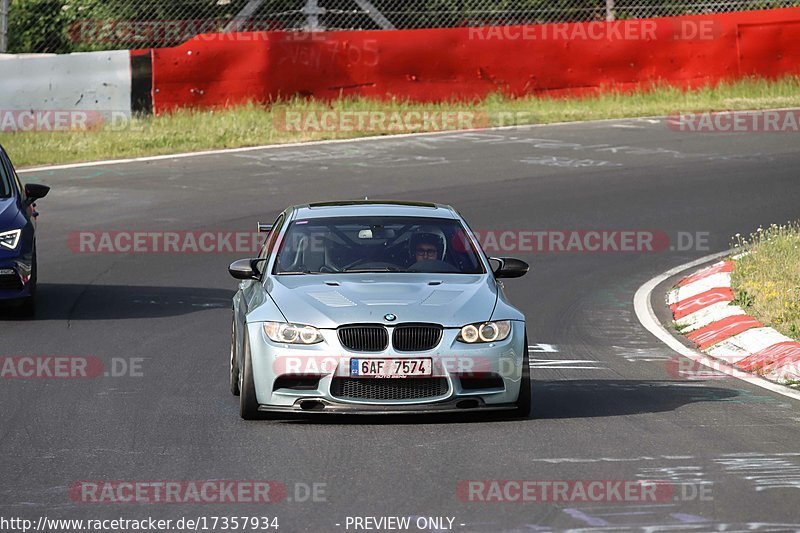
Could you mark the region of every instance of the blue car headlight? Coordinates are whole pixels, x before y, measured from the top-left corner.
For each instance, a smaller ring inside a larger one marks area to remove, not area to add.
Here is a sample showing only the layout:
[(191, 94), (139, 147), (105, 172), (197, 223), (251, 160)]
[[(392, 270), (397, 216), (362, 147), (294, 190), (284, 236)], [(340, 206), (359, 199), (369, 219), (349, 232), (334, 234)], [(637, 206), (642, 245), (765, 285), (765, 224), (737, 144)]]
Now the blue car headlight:
[(274, 322), (264, 322), (263, 327), (264, 331), (268, 338), (274, 342), (280, 343), (310, 345), (322, 342), (323, 338), (318, 329), (308, 325)]
[(12, 250), (16, 249), (19, 243), (22, 231), (20, 228), (15, 230), (7, 231), (0, 233), (0, 248)]
[(503, 320), (501, 321), (491, 321), (482, 323), (470, 324), (462, 327), (457, 339), (459, 341), (470, 344), (481, 343), (486, 343), (505, 340), (511, 332), (511, 320)]

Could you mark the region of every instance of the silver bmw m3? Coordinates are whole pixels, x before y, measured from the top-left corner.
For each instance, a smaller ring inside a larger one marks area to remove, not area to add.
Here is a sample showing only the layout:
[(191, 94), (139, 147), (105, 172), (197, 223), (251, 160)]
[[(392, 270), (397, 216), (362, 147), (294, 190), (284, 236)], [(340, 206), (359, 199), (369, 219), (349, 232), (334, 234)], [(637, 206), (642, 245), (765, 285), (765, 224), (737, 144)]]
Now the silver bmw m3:
[(285, 210), (272, 225), (259, 225), (259, 230), (269, 233), (258, 257), (234, 262), (228, 272), (241, 282), (233, 300), (230, 364), (230, 390), (240, 398), (240, 415), (247, 420), (278, 412), (310, 412), (372, 414), (507, 410), (520, 417), (528, 416), (532, 404), (525, 316), (507, 301), (500, 278), (523, 277), (529, 265), (513, 258), (487, 258), (470, 228), (453, 208), (438, 204), (360, 201), (293, 206)]

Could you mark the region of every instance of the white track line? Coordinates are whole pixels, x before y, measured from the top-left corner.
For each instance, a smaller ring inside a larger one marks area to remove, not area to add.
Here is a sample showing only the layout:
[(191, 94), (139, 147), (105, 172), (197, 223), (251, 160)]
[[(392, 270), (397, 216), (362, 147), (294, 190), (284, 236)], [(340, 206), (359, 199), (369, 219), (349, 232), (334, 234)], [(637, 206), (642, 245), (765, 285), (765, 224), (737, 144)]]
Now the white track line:
[(611, 122), (621, 122), (633, 120), (665, 120), (669, 117), (630, 117), (624, 118), (601, 119), (588, 121), (572, 121), (543, 124), (526, 124), (475, 129), (438, 131), (401, 134), (377, 135), (346, 139), (336, 139), (290, 143), (278, 143), (266, 145), (210, 150), (118, 159), (24, 168), (16, 171), (19, 174), (46, 171), (121, 164), (179, 159), (202, 156), (240, 153), (261, 150), (347, 143), (356, 143), (380, 140), (397, 139), (465, 133), (478, 133), (519, 129), (531, 129), (582, 124), (601, 124)]
[[(649, 116), (647, 117), (628, 117), (579, 121), (569, 121), (544, 124), (527, 124), (464, 130), (455, 130), (401, 134), (379, 135), (347, 139), (340, 139), (278, 144), (211, 150), (120, 159), (114, 160), (106, 160), (26, 168), (21, 170), (16, 170), (18, 174), (43, 171), (69, 169), (75, 168), (122, 164), (184, 158), (211, 155), (238, 153), (259, 150), (333, 144), (362, 142), (378, 140), (452, 134), (457, 133), (470, 133), (492, 131), (505, 131), (515, 129), (532, 129), (572, 125), (586, 125), (628, 121), (632, 120), (645, 121), (655, 125), (670, 118), (666, 116)], [(738, 113), (757, 113), (767, 111), (789, 111), (800, 110), (800, 108), (775, 108), (771, 109), (735, 111)]]
[(651, 279), (639, 288), (634, 297), (634, 304), (636, 315), (642, 325), (650, 332), (670, 348), (681, 355), (721, 373), (796, 400), (800, 400), (800, 392), (792, 389), (769, 381), (752, 374), (747, 373), (685, 346), (668, 331), (660, 322), (654, 312), (651, 303), (651, 295), (656, 286), (675, 275), (692, 268), (728, 255), (729, 252), (720, 252), (679, 266), (669, 270)]

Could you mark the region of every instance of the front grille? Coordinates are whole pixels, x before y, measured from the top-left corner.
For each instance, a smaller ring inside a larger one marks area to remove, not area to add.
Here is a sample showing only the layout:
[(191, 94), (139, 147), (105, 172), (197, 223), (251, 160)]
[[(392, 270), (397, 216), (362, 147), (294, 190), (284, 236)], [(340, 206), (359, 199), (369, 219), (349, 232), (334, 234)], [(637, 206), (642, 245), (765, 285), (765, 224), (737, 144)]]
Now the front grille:
[(442, 337), (442, 327), (437, 325), (404, 325), (396, 327), (393, 333), (392, 340), (394, 348), (398, 351), (407, 352), (426, 351), (431, 350), (438, 345)]
[(349, 399), (384, 400), (401, 400), (435, 398), (445, 395), (448, 391), (448, 384), (446, 378), (440, 377), (428, 378), (333, 378), (331, 388), (331, 393), (334, 397)]
[(13, 290), (17, 291), (22, 289), (23, 287), (22, 283), (19, 277), (15, 274), (5, 274), (0, 276), (0, 290)]
[(344, 347), (350, 350), (360, 352), (380, 352), (384, 350), (388, 347), (388, 331), (382, 326), (373, 326), (366, 325), (362, 326), (347, 326), (339, 328), (338, 333), (339, 340)]

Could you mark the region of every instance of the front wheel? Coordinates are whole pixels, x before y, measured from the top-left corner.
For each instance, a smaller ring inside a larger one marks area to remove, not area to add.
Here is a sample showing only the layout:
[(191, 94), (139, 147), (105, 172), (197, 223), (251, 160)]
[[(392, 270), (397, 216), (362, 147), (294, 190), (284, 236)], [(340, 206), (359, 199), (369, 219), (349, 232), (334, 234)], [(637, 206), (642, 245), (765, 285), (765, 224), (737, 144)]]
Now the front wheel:
[(230, 391), (235, 397), (240, 395), (239, 383), (240, 375), (236, 346), (235, 314), (233, 315), (231, 329), (230, 367)]
[(31, 275), (28, 282), (29, 292), (29, 296), (22, 300), (20, 311), (21, 316), (28, 318), (34, 318), (36, 313), (36, 297), (38, 270), (37, 259), (35, 245), (32, 257)]
[(259, 405), (256, 397), (253, 373), (251, 354), (247, 332), (245, 332), (243, 343), (243, 368), (239, 371), (240, 409), (240, 415), (242, 419), (249, 420), (256, 420), (259, 416), (258, 409)]
[(522, 364), (522, 374), (519, 394), (514, 413), (517, 417), (526, 418), (530, 417), (532, 400), (531, 395), (531, 381), (529, 355), (528, 341), (526, 334), (525, 339), (524, 354)]

